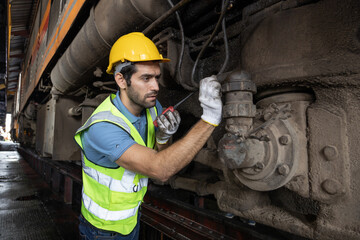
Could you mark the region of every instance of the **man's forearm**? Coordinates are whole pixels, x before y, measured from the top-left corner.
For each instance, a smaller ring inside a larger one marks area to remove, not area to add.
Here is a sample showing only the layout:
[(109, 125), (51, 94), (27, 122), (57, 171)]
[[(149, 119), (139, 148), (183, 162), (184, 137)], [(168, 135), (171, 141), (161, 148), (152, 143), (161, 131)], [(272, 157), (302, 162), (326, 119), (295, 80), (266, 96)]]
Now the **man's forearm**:
[(197, 153), (203, 146), (212, 133), (215, 127), (201, 120), (195, 124), (193, 128), (181, 139), (162, 151), (158, 152), (156, 157), (163, 169), (163, 181), (168, 179), (168, 178), (176, 173), (189, 163), (190, 163)]
[(169, 139), (169, 141), (165, 144), (160, 144), (156, 142), (155, 149), (158, 151), (162, 151), (169, 147), (171, 144), (171, 139)]

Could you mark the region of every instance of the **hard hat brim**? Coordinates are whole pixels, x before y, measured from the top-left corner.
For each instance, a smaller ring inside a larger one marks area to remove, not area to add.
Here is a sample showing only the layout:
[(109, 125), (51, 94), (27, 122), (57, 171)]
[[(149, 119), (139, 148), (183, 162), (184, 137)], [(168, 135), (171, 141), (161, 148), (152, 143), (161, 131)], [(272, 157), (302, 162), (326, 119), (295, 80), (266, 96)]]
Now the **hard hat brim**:
[[(159, 61), (159, 63), (161, 63), (170, 62), (171, 60), (167, 58), (163, 58), (159, 59), (155, 59), (150, 61)], [(115, 65), (119, 62), (115, 63), (114, 62), (113, 67), (112, 65), (110, 70), (109, 67), (107, 68), (106, 72), (109, 74), (113, 74), (114, 72), (114, 65)], [(142, 61), (140, 60), (133, 63), (142, 62), (147, 62), (150, 60), (146, 60)], [(121, 62), (123, 61), (118, 61)]]

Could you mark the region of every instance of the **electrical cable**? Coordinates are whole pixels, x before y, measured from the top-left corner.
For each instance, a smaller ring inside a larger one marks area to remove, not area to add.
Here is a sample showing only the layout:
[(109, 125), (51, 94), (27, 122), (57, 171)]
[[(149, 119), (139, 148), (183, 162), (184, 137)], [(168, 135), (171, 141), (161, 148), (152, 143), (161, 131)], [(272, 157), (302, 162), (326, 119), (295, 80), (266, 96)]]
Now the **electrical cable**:
[(173, 7), (168, 11), (160, 17), (157, 19), (146, 28), (143, 32), (144, 35), (147, 35), (154, 28), (159, 24), (170, 16), (179, 9), (183, 7), (192, 0), (182, 0)]
[[(217, 75), (219, 75), (223, 73), (228, 63), (229, 59), (229, 49), (227, 35), (226, 31), (225, 18), (223, 18), (222, 23), (222, 27), (224, 43), (225, 53), (225, 59), (223, 64), (220, 70)], [(224, 11), (225, 6), (223, 0), (222, 11)]]
[[(181, 50), (175, 71), (175, 76), (176, 76), (178, 72), (179, 76), (179, 81), (182, 87), (183, 87), (187, 90), (193, 91), (197, 89), (193, 87), (188, 85), (185, 83), (183, 81), (181, 73), (181, 69), (183, 58), (185, 47), (185, 38), (183, 26), (181, 22), (180, 16), (177, 10), (175, 13), (177, 21), (178, 22), (181, 35)], [(168, 0), (169, 5), (173, 8), (174, 6), (171, 0)]]
[(217, 23), (210, 37), (206, 42), (198, 55), (194, 64), (191, 75), (191, 81), (192, 85), (198, 87), (199, 85), (199, 83), (195, 82), (194, 77), (197, 65), (199, 61), (206, 49), (213, 39), (214, 38), (217, 31), (221, 24), (226, 12), (228, 4), (229, 4), (230, 0), (223, 0), (223, 2), (222, 6), (224, 6), (224, 7), (221, 12), (221, 14)]

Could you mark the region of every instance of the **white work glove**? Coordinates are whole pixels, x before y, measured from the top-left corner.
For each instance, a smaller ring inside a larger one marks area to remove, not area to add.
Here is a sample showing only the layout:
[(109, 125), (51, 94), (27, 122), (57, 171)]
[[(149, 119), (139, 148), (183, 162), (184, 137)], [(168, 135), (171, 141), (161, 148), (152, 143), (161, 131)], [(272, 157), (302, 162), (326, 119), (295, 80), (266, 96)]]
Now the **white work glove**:
[(167, 142), (173, 134), (175, 134), (179, 126), (181, 120), (180, 115), (178, 111), (174, 110), (174, 112), (168, 111), (164, 114), (159, 115), (156, 119), (156, 120), (158, 124), (158, 128), (156, 134), (156, 139), (157, 143), (162, 144), (166, 144)]
[(200, 104), (203, 109), (202, 120), (214, 126), (218, 126), (221, 121), (222, 117), (222, 108), (221, 91), (221, 86), (217, 79), (215, 75), (211, 75), (213, 76), (205, 78), (200, 81), (199, 100)]

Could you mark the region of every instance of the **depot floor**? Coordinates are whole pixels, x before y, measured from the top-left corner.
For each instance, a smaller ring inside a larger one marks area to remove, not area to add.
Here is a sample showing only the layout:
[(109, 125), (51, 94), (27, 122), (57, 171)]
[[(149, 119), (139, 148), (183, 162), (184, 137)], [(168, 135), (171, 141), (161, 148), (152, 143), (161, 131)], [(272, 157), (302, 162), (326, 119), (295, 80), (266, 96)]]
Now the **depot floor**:
[(16, 150), (16, 145), (12, 143), (0, 141), (0, 240), (20, 240), (25, 239), (29, 240), (36, 239), (36, 240), (47, 239), (55, 240), (60, 239), (78, 239), (78, 222), (77, 215), (70, 205), (65, 204), (54, 195), (49, 187), (18, 153)]

